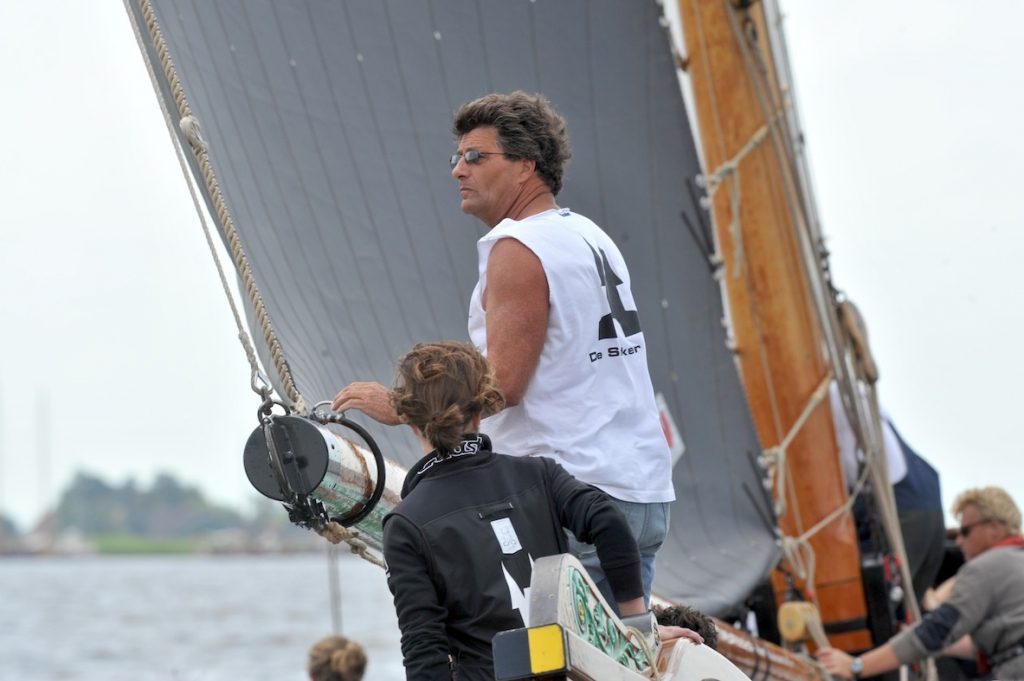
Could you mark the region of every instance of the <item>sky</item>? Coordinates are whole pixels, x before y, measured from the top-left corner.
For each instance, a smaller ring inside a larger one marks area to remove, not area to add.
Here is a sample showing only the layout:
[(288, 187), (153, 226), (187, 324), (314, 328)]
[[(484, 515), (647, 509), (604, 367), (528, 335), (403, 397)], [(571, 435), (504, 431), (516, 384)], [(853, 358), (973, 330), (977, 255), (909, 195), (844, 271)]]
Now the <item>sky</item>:
[[(0, 80), (6, 91), (0, 122), (4, 135), (0, 179), (0, 509), (25, 528), (54, 503), (77, 469), (119, 484), (130, 478), (146, 485), (161, 470), (197, 486), (212, 500), (244, 508), (256, 497), (241, 469), (241, 448), (257, 422), (247, 363), (125, 11), (120, 3), (0, 2)], [(1024, 22), (1024, 2), (996, 0), (968, 5), (952, 0), (831, 2), (784, 0), (785, 26), (817, 203), (829, 248), (834, 279), (865, 315), (881, 372), (880, 395), (904, 437), (942, 473), (945, 506), (966, 487), (998, 483), (1024, 503), (1024, 445), (1017, 435), (1023, 370), (1017, 355), (1024, 332), (1023, 285), (1018, 275), (1024, 255), (1024, 208), (1017, 197), (1024, 143), (1016, 113), (1024, 109), (1024, 49), (1015, 32)]]

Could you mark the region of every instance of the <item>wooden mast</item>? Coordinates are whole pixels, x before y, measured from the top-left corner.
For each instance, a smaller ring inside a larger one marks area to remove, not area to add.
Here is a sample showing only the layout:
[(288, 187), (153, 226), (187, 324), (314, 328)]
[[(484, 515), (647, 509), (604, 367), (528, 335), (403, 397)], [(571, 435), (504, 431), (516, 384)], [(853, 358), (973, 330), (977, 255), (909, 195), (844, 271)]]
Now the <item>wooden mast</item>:
[[(812, 397), (831, 376), (822, 324), (814, 305), (812, 284), (801, 254), (800, 230), (805, 219), (794, 167), (782, 152), (787, 146), (784, 100), (778, 86), (761, 3), (741, 0), (679, 0), (688, 65), (719, 253), (722, 259), (722, 279), (738, 365), (762, 447), (767, 451), (787, 441), (782, 489), (786, 507), (779, 524), (785, 536), (797, 538), (847, 500), (827, 396), (816, 403)], [(851, 516), (848, 512), (809, 539), (817, 559), (813, 584), (796, 583), (808, 598), (817, 600), (826, 629), (845, 630), (829, 637), (833, 645), (849, 650), (871, 647), (856, 536)], [(774, 577), (777, 596), (783, 598), (787, 581), (777, 572)], [(802, 426), (796, 426), (806, 410), (808, 414)]]

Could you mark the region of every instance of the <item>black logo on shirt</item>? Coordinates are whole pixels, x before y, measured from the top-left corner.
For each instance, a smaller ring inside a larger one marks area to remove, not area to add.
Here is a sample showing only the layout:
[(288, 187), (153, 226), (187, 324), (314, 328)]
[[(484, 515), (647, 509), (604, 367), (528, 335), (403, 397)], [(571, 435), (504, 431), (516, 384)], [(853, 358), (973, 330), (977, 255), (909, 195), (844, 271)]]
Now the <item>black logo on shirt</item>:
[(598, 325), (598, 340), (617, 338), (618, 334), (614, 321), (618, 321), (626, 338), (641, 332), (641, 328), (637, 310), (626, 310), (617, 287), (624, 282), (611, 267), (604, 251), (590, 246), (594, 255), (595, 265), (609, 304), (610, 312), (601, 318)]

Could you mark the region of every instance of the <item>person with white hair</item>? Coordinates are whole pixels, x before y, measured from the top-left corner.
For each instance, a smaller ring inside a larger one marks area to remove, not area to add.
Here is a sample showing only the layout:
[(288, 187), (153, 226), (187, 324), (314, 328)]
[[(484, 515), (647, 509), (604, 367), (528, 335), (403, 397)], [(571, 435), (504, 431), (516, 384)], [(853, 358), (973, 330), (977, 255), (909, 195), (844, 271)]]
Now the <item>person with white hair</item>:
[(833, 676), (855, 679), (872, 676), (939, 654), (968, 635), (977, 655), (981, 673), (991, 670), (997, 679), (1024, 679), (1024, 539), (1021, 535), (1021, 512), (1007, 492), (1001, 488), (992, 486), (964, 491), (954, 502), (952, 512), (960, 521), (957, 541), (966, 561), (958, 573), (949, 598), (913, 628), (902, 632), (886, 643), (858, 657), (854, 657), (834, 648), (822, 648), (816, 656)]

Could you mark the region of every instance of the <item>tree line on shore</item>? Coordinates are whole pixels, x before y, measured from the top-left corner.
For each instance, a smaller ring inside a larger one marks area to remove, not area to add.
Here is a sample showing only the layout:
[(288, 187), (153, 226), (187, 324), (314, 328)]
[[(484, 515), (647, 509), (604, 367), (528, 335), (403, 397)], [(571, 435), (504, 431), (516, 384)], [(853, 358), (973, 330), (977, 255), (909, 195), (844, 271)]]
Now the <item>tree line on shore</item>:
[[(168, 473), (159, 473), (148, 487), (130, 479), (119, 485), (110, 483), (100, 477), (80, 470), (61, 494), (55, 508), (39, 522), (48, 525), (48, 531), (59, 533), (73, 530), (88, 538), (108, 536), (126, 536), (155, 537), (171, 539), (201, 536), (223, 530), (239, 529), (249, 533), (281, 530), (290, 526), (285, 512), (278, 503), (256, 496), (251, 513), (245, 513), (208, 501), (198, 488), (184, 483)], [(0, 538), (17, 536), (22, 533), (10, 518), (0, 513)]]

